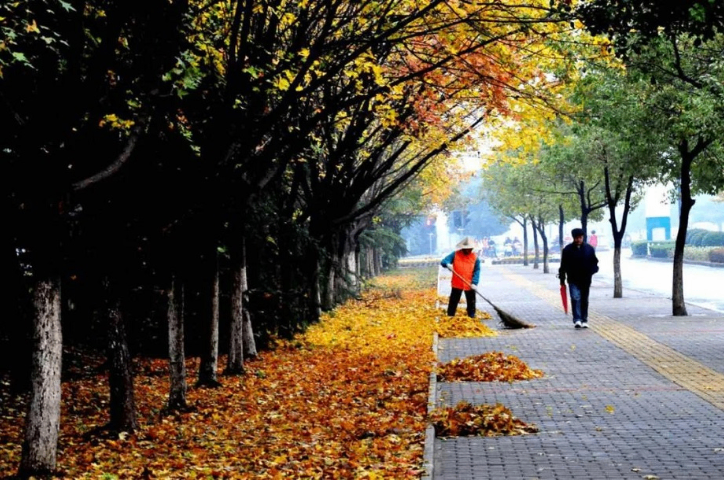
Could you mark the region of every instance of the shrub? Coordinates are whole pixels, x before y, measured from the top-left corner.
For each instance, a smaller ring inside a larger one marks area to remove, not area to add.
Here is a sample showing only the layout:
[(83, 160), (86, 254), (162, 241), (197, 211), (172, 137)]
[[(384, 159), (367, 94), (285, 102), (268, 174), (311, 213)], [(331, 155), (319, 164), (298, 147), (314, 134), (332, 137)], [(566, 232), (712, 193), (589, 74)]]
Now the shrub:
[(670, 242), (653, 242), (649, 244), (649, 250), (651, 257), (660, 258), (673, 258), (674, 250), (674, 243)]
[(724, 248), (715, 248), (709, 251), (709, 261), (713, 262), (714, 263), (724, 263)]
[(701, 246), (724, 246), (724, 232), (709, 231), (701, 237)]
[(648, 253), (648, 241), (636, 241), (631, 243), (632, 255), (635, 256), (645, 257)]
[(684, 251), (684, 259), (694, 261), (701, 261), (705, 262), (710, 261), (710, 253), (713, 247), (695, 247), (687, 245)]
[(695, 228), (693, 229), (687, 230), (686, 238), (685, 243), (688, 245), (697, 246), (701, 246), (701, 241), (703, 236), (709, 232), (704, 229)]

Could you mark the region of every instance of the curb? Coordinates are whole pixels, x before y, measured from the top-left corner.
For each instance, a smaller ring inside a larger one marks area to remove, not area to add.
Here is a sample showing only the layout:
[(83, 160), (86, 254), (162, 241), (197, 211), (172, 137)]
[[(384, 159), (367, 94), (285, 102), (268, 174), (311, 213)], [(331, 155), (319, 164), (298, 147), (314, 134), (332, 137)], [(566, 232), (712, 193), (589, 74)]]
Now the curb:
[[(687, 264), (705, 266), (712, 268), (724, 268), (724, 263), (709, 262), (703, 261), (688, 260), (684, 259), (682, 263)], [(652, 261), (662, 263), (669, 263), (673, 264), (673, 258), (668, 258), (645, 256), (632, 256), (629, 258), (639, 259), (643, 259), (648, 261)]]
[[(425, 439), (423, 455), (423, 466), (424, 472), (420, 478), (427, 480), (432, 480), (434, 472), (434, 454), (435, 432), (434, 426), (430, 423), (426, 428), (425, 435)], [(429, 384), (428, 405), (427, 410), (429, 415), (436, 406), (436, 374), (435, 367), (437, 362), (438, 342), (438, 333), (434, 331), (432, 348), (435, 358), (435, 362), (429, 378)]]

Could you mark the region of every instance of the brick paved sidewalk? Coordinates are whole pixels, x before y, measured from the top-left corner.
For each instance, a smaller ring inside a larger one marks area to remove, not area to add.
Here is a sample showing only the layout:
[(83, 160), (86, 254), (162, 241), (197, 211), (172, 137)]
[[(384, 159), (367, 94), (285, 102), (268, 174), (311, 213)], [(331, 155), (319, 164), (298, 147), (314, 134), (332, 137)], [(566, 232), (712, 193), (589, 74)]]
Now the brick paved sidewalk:
[[(498, 337), (469, 339), (439, 339), (438, 360), (442, 362), (495, 350), (518, 356), (532, 368), (544, 370), (545, 378), (509, 384), (468, 382), (436, 383), (435, 396), (437, 406), (454, 405), (462, 399), (476, 404), (500, 402), (510, 408), (515, 416), (540, 428), (539, 434), (515, 437), (434, 439), (433, 479), (724, 479), (724, 315), (694, 306), (687, 306), (689, 317), (671, 317), (671, 299), (625, 289), (623, 299), (612, 299), (613, 287), (595, 280), (591, 290), (590, 329), (574, 329), (570, 317), (562, 313), (554, 265), (549, 275), (525, 266), (486, 266), (481, 274), (481, 292), (500, 308), (538, 327), (526, 330), (500, 330)], [(495, 314), (481, 299), (479, 309)]]

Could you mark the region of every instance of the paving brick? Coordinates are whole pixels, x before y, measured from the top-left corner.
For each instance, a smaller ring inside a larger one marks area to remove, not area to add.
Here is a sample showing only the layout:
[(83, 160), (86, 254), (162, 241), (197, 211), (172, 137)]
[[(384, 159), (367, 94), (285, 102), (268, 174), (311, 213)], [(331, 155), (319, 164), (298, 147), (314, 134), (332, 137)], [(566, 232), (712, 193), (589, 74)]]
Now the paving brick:
[(540, 433), (525, 436), (488, 438), (474, 437), (435, 439), (433, 479), (641, 479), (653, 474), (661, 479), (724, 479), (724, 357), (721, 353), (724, 342), (724, 317), (720, 313), (688, 305), (689, 317), (672, 317), (670, 299), (628, 289), (623, 299), (612, 299), (612, 286), (594, 282), (591, 293), (591, 329), (577, 331), (559, 306), (558, 282), (554, 275), (521, 266), (494, 266), (483, 269), (480, 285), (483, 294), (505, 311), (538, 326), (523, 330), (502, 330), (491, 307), (481, 301), (478, 308), (494, 315), (486, 324), (499, 329), (498, 337), (463, 339), (438, 339), (438, 360), (442, 362), (495, 350), (514, 355), (546, 374), (542, 379), (510, 383), (456, 382), (436, 384), (436, 405), (453, 405), (462, 400), (476, 404), (500, 402), (510, 408), (516, 416), (539, 427)]

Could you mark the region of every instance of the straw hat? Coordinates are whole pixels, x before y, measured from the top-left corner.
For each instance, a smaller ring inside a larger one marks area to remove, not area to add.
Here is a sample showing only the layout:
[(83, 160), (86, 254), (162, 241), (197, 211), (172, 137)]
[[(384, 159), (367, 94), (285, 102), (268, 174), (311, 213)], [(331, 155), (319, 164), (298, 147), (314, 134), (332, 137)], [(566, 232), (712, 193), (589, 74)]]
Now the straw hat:
[(455, 248), (455, 252), (463, 249), (474, 249), (475, 247), (473, 240), (469, 237), (466, 237), (458, 243)]

